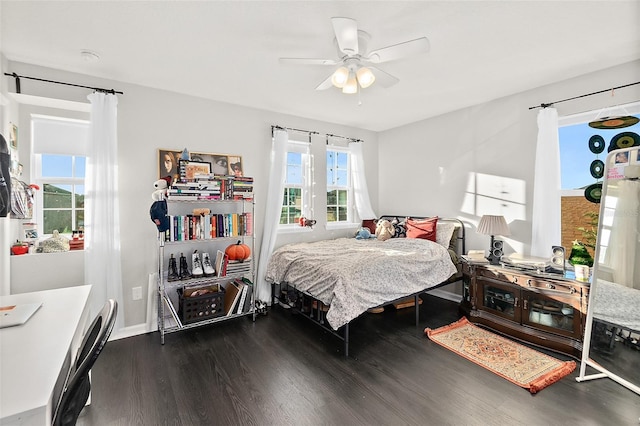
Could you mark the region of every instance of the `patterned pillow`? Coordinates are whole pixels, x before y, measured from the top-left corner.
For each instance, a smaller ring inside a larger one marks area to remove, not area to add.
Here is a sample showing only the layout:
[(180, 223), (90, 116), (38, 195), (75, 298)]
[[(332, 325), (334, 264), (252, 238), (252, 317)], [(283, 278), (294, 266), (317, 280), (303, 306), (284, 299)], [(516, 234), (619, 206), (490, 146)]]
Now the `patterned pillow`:
[(438, 216), (432, 218), (426, 219), (415, 220), (408, 218), (406, 220), (406, 234), (407, 238), (421, 238), (436, 242), (436, 235)]
[(436, 242), (449, 250), (455, 228), (455, 224), (453, 223), (441, 222), (437, 224), (436, 231)]
[(391, 222), (394, 228), (394, 234), (392, 238), (405, 238), (407, 235), (407, 231), (406, 226), (404, 221), (400, 221), (396, 216)]

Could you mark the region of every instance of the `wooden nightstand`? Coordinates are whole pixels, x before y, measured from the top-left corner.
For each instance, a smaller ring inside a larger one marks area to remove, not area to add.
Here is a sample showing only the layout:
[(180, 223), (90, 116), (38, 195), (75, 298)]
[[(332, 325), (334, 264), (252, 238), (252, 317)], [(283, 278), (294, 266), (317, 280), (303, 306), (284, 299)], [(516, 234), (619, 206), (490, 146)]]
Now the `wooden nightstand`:
[(475, 264), (463, 261), (463, 299), (460, 305), (460, 311), (471, 321), (524, 341), (579, 358), (581, 354), (589, 288), (589, 284), (565, 278), (561, 274), (543, 273), (483, 264)]

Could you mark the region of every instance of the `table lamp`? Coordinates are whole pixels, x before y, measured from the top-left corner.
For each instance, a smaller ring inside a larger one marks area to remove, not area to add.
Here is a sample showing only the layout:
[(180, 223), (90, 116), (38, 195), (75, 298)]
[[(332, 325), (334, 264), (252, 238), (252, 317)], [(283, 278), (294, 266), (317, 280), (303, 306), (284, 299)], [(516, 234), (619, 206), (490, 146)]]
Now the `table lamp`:
[(496, 265), (499, 263), (503, 251), (502, 242), (494, 240), (494, 236), (497, 235), (507, 236), (511, 234), (504, 216), (494, 215), (483, 215), (477, 227), (477, 231), (478, 233), (491, 236), (491, 242), (488, 259), (491, 264)]

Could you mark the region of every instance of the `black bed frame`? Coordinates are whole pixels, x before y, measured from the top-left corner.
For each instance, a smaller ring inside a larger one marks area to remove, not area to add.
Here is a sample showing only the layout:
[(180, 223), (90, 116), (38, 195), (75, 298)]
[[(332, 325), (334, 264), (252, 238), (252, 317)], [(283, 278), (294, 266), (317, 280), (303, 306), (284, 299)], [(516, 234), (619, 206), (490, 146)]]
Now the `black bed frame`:
[[(306, 318), (343, 341), (344, 345), (344, 356), (349, 357), (349, 322), (337, 330), (333, 330), (326, 320), (326, 311), (329, 307), (307, 292), (297, 289), (294, 283), (272, 283), (272, 306), (279, 306)], [(383, 304), (377, 307), (384, 307), (414, 297), (415, 322), (417, 328), (419, 326), (419, 296), (424, 293), (449, 284), (456, 282), (460, 279), (456, 274), (447, 280), (426, 290), (415, 293)], [(456, 223), (458, 227), (457, 244), (459, 254), (465, 254), (465, 226), (461, 220), (453, 218), (440, 218), (439, 221)], [(407, 216), (393, 215), (383, 215), (378, 220), (392, 220), (397, 219), (402, 222)], [(416, 219), (425, 219), (425, 217), (409, 216)]]

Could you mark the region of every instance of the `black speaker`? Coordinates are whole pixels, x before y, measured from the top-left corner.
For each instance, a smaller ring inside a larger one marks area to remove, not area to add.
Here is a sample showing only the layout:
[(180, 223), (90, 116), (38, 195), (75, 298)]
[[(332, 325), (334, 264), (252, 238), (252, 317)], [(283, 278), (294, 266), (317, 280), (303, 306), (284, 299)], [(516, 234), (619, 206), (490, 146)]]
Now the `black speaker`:
[(553, 269), (560, 271), (564, 274), (565, 264), (565, 259), (566, 249), (561, 246), (552, 246), (551, 265)]
[(492, 243), (491, 251), (488, 257), (489, 262), (494, 265), (498, 265), (503, 254), (503, 248), (504, 244), (502, 240), (494, 240)]

